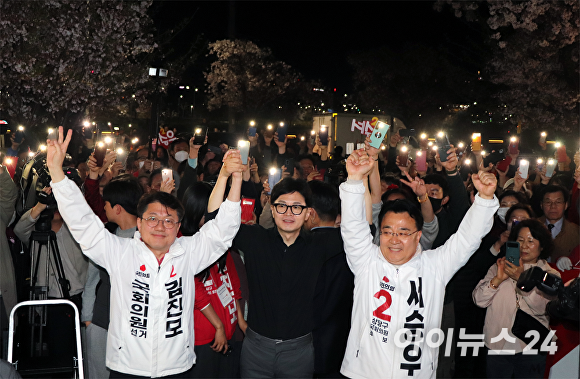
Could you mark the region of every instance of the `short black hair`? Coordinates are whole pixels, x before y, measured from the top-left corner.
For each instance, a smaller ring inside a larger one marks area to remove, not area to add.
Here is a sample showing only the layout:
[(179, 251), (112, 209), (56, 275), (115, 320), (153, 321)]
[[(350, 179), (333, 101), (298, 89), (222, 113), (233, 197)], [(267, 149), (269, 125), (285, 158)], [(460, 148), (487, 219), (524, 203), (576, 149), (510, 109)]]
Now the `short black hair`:
[(137, 178), (132, 175), (124, 175), (113, 179), (103, 188), (103, 200), (110, 203), (111, 207), (119, 205), (128, 213), (137, 217), (137, 205), (144, 192)]
[(561, 192), (564, 198), (564, 203), (568, 203), (569, 196), (569, 192), (568, 191), (565, 187), (558, 185), (548, 185), (543, 189), (541, 198), (543, 202), (543, 200), (546, 194), (552, 193)]
[(407, 190), (401, 187), (397, 187), (399, 188), (395, 188), (387, 189), (383, 195), (382, 193), (381, 199), (384, 203), (388, 201), (388, 197), (395, 194), (399, 194), (403, 195), (405, 199), (412, 200), (412, 198)]
[(312, 207), (323, 221), (327, 222), (336, 220), (339, 212), (340, 200), (338, 193), (335, 187), (327, 183), (316, 180), (307, 182), (312, 194)]
[(498, 199), (500, 203), (504, 198), (509, 196), (514, 197), (517, 199), (518, 203), (525, 204), (529, 204), (529, 202), (528, 197), (521, 192), (517, 192), (512, 190), (507, 190), (500, 194), (498, 198)]
[(297, 192), (303, 196), (307, 207), (312, 207), (312, 194), (310, 188), (305, 180), (288, 177), (278, 182), (272, 189), (271, 198), (271, 204), (274, 204), (278, 198), (282, 195), (289, 194)]
[(512, 227), (509, 238), (510, 241), (517, 241), (518, 235), (522, 228), (528, 228), (533, 238), (538, 240), (540, 244), (541, 249), (539, 259), (547, 259), (551, 254), (554, 248), (552, 236), (550, 232), (543, 223), (537, 220), (533, 219), (527, 219), (529, 220), (524, 220), (518, 223), (516, 226)]
[(155, 203), (159, 203), (163, 206), (170, 209), (175, 210), (177, 214), (179, 222), (183, 219), (184, 213), (184, 209), (180, 201), (174, 196), (170, 194), (164, 192), (158, 191), (154, 191), (148, 194), (147, 194), (140, 199), (137, 206), (137, 216), (142, 219), (144, 213), (150, 204)]
[(148, 181), (148, 185), (151, 187), (154, 177), (158, 175), (162, 175), (162, 169), (160, 168), (153, 170), (149, 176)]
[(189, 149), (189, 142), (186, 140), (182, 138), (178, 138), (171, 143), (168, 148), (169, 151), (174, 151), (176, 145), (182, 143), (186, 143), (188, 146)]
[(315, 167), (316, 165), (315, 159), (312, 155), (308, 154), (302, 154), (304, 155), (299, 155), (296, 160), (296, 162), (300, 163), (301, 160), (309, 160), (311, 161), (313, 166)]
[(401, 183), (399, 178), (393, 174), (392, 173), (388, 173), (381, 176), (380, 180), (388, 185), (396, 185), (399, 187), (401, 187)]
[(388, 212), (392, 212), (397, 214), (402, 213), (408, 213), (410, 217), (414, 219), (416, 224), (417, 230), (422, 230), (423, 225), (424, 221), (422, 214), (420, 210), (412, 201), (405, 199), (399, 199), (395, 200), (391, 200), (384, 203), (379, 214), (379, 230), (382, 230), (382, 226), (384, 217)]
[(433, 184), (438, 185), (442, 188), (443, 192), (443, 197), (449, 196), (448, 195), (448, 194), (449, 189), (447, 179), (441, 175), (435, 174), (429, 174), (424, 177), (424, 180), (425, 184)]
[(522, 203), (517, 203), (510, 207), (506, 213), (505, 219), (507, 224), (511, 218), (512, 213), (516, 210), (523, 210), (527, 212), (531, 219), (532, 218), (536, 218), (535, 214), (530, 206), (526, 204)]

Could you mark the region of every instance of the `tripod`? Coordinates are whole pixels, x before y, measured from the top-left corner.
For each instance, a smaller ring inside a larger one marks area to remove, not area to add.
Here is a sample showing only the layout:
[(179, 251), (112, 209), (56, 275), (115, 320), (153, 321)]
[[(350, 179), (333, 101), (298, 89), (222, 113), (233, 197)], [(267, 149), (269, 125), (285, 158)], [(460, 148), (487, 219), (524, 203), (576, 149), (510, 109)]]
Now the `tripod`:
[[(50, 274), (49, 269), (51, 262), (54, 264), (54, 272), (59, 286), (61, 290), (62, 298), (66, 299), (70, 299), (70, 282), (66, 279), (55, 232), (46, 228), (41, 228), (45, 230), (36, 230), (32, 232), (29, 243), (31, 255), (31, 273), (30, 300), (44, 300), (48, 299)], [(39, 318), (36, 322), (35, 311), (31, 306), (29, 313), (29, 322), (31, 326), (31, 337), (30, 352), (31, 356), (35, 356), (35, 342), (36, 332), (38, 329), (38, 356), (41, 355), (43, 347), (43, 332), (46, 325), (47, 317), (47, 310), (44, 306), (39, 308)], [(37, 286), (41, 257), (43, 253), (43, 247), (46, 247), (45, 283), (41, 286)]]

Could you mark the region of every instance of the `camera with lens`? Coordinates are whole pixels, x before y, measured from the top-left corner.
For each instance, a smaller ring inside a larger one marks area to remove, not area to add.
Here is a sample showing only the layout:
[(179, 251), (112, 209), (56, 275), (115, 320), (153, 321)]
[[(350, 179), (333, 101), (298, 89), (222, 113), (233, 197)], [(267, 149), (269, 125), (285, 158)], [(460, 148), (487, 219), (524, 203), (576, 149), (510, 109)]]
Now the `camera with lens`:
[(576, 278), (571, 282), (569, 286), (565, 286), (560, 278), (544, 271), (540, 268), (536, 266), (524, 271), (520, 276), (517, 283), (517, 287), (523, 291), (528, 292), (535, 288), (550, 296), (557, 295), (558, 299), (550, 301), (545, 309), (551, 317), (567, 319), (575, 321), (579, 321), (580, 303), (580, 278)]

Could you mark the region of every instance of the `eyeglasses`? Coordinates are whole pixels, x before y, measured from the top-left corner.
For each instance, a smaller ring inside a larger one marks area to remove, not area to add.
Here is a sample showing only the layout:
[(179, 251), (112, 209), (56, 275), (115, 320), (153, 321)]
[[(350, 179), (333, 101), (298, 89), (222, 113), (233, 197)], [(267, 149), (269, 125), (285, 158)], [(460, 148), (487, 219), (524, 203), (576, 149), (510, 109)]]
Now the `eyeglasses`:
[(302, 214), (303, 210), (309, 207), (302, 205), (292, 205), (290, 206), (286, 204), (280, 203), (274, 203), (276, 204), (271, 204), (276, 207), (275, 208), (278, 214), (284, 214), (287, 212), (288, 208), (291, 208), (291, 211), (293, 215), (298, 215)]
[(170, 219), (162, 219), (158, 218), (155, 216), (151, 216), (149, 217), (144, 219), (142, 218), (147, 224), (150, 228), (154, 228), (158, 226), (159, 222), (163, 222), (163, 225), (165, 229), (173, 229), (178, 222), (175, 221)]
[(382, 232), (381, 230), (381, 235), (388, 237), (398, 237), (402, 239), (406, 239), (411, 237), (411, 236), (419, 231), (419, 230), (409, 233), (397, 233), (383, 230)]
[(564, 204), (564, 201), (560, 200), (555, 201), (551, 201), (547, 200), (549, 201), (543, 201), (543, 204), (548, 207), (549, 207), (553, 206), (551, 205), (560, 206)]

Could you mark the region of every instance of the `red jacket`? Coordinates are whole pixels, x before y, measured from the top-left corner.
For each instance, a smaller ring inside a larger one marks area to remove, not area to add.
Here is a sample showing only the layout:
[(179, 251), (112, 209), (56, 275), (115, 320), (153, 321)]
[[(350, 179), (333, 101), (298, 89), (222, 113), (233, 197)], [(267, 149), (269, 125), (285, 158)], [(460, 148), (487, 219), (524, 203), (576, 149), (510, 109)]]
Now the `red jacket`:
[(104, 207), (105, 203), (99, 191), (99, 181), (91, 179), (87, 176), (85, 180), (85, 198), (88, 204), (96, 215), (100, 218), (103, 223), (107, 223), (108, 221)]
[[(196, 276), (196, 297), (195, 301), (197, 305), (198, 294), (202, 292), (197, 290), (199, 283), (203, 285), (206, 293), (210, 298), (210, 302), (224, 326), (226, 336), (228, 340), (232, 338), (237, 324), (237, 306), (235, 300), (241, 299), (240, 281), (235, 268), (234, 262), (229, 252), (226, 259), (226, 265), (223, 274), (218, 273), (218, 264), (211, 265), (210, 274), (204, 283)], [(216, 330), (206, 317), (196, 308), (194, 312), (195, 345), (204, 345), (214, 341)], [(224, 307), (218, 295), (217, 290), (222, 284), (226, 285), (232, 298), (231, 302)]]

